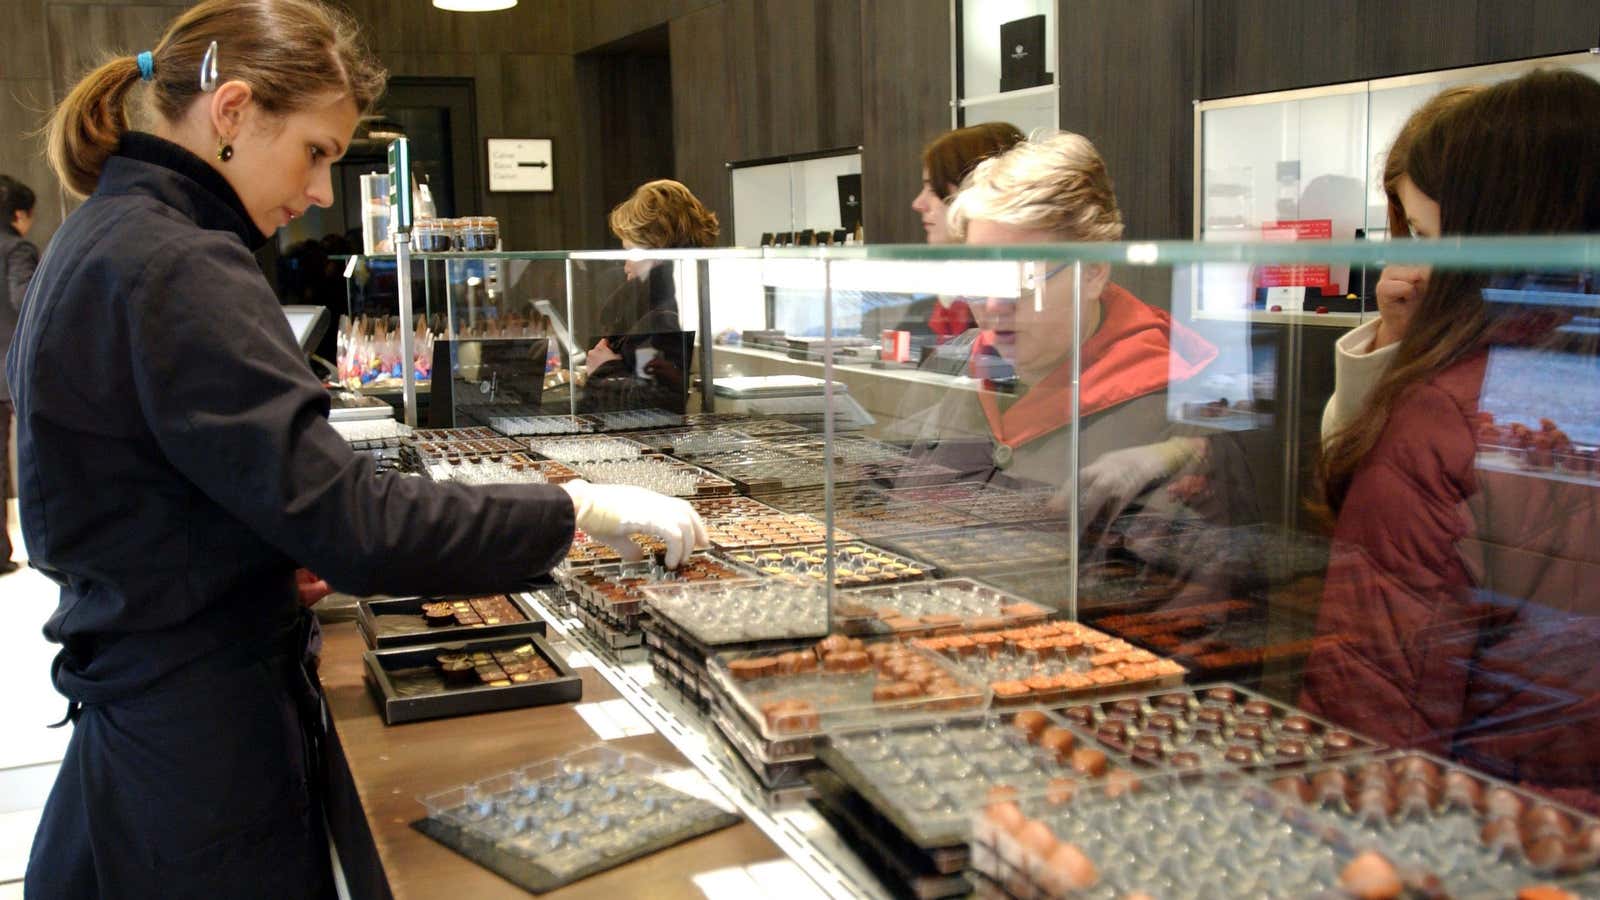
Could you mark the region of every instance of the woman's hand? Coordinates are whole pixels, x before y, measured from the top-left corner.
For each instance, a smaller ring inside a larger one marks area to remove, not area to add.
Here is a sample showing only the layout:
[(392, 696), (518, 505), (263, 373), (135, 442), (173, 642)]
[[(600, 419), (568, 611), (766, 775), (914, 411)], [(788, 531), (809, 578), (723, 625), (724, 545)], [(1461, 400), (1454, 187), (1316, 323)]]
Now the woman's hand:
[(620, 356), (611, 349), (606, 339), (602, 338), (597, 343), (585, 356), (585, 364), (588, 371), (592, 373), (608, 362), (620, 359)]
[(1376, 288), (1376, 295), (1380, 318), (1376, 336), (1371, 349), (1375, 350), (1402, 341), (1426, 287), (1429, 271), (1428, 267), (1404, 266), (1388, 266), (1382, 272)]
[(313, 606), (333, 592), (328, 583), (307, 569), (302, 568), (296, 571), (295, 576), (300, 601), (303, 606), (308, 608)]

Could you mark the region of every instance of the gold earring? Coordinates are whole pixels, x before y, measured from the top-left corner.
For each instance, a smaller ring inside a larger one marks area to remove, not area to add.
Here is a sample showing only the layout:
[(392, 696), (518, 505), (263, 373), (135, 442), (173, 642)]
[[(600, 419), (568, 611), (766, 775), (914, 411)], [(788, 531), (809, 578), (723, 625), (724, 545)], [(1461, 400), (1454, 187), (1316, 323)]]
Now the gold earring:
[(220, 139), (217, 154), (216, 154), (219, 161), (226, 163), (233, 157), (234, 151), (233, 146), (229, 143)]

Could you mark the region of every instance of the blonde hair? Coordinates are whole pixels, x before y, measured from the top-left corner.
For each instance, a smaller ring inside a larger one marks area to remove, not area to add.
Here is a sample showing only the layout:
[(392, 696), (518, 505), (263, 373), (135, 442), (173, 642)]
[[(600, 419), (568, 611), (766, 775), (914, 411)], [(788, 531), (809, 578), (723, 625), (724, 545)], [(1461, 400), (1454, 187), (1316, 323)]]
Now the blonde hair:
[(608, 222), (611, 231), (620, 239), (646, 249), (709, 247), (715, 243), (720, 233), (718, 217), (703, 205), (685, 185), (673, 180), (662, 179), (644, 183), (626, 200), (616, 206), (609, 215)]
[[(179, 119), (201, 94), (199, 72), (210, 43), (217, 42), (220, 80), (241, 80), (251, 87), (254, 101), (267, 114), (282, 115), (303, 108), (328, 91), (348, 95), (364, 113), (383, 91), (388, 75), (362, 42), (354, 19), (316, 0), (204, 0), (175, 19), (153, 48), (149, 100), (152, 110), (170, 123)], [(47, 153), (50, 164), (68, 191), (80, 197), (93, 192), (107, 158), (114, 153), (129, 125), (126, 103), (130, 90), (142, 81), (137, 56), (118, 56), (85, 75), (55, 110), (48, 125)]]
[(969, 220), (986, 220), (1024, 228), (1047, 230), (1068, 241), (1116, 241), (1122, 236), (1124, 228), (1111, 179), (1101, 156), (1089, 140), (1078, 134), (1063, 132), (1046, 137), (1020, 142), (1006, 152), (980, 163), (961, 186), (949, 212), (949, 227), (955, 238), (964, 239)]

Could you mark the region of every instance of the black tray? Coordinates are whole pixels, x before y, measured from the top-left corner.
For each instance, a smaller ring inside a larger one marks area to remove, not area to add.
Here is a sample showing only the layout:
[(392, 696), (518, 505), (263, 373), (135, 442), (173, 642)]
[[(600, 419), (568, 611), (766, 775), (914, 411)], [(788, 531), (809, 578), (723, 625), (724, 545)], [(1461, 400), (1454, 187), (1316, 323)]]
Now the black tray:
[[(368, 684), (378, 703), (385, 722), (390, 725), (422, 720), (576, 701), (582, 697), (582, 681), (540, 635), (526, 634), (452, 643), (367, 651), (364, 656)], [(391, 674), (411, 669), (432, 668), (435, 655), (446, 652), (467, 652), (513, 648), (529, 643), (559, 675), (551, 680), (503, 686), (446, 686), (440, 674), (436, 690), (405, 690), (398, 688)]]
[[(495, 625), (430, 627), (423, 621), (421, 608), (423, 603), (458, 599), (462, 597), (418, 597), (399, 599), (363, 600), (358, 602), (357, 617), (358, 627), (369, 649), (387, 649), (395, 647), (424, 645), (444, 642), (526, 634), (547, 635), (547, 625), (520, 593), (507, 593), (511, 603), (526, 617), (524, 621)], [(381, 619), (403, 617), (415, 618), (416, 631), (383, 633)]]
[(839, 834), (893, 896), (918, 900), (939, 900), (943, 898), (968, 896), (972, 887), (962, 874), (967, 856), (964, 846), (957, 855), (937, 861), (917, 848), (907, 845), (858, 797), (832, 773), (824, 771), (812, 774), (810, 781), (818, 796), (810, 804)]

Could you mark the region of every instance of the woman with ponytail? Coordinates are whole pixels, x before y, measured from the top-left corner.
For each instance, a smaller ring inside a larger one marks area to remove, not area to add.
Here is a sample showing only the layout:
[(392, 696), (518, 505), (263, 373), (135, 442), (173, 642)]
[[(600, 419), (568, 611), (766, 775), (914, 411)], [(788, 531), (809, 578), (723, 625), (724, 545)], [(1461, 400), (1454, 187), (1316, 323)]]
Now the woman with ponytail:
[[(309, 669), (315, 627), (307, 607), (332, 587), (354, 594), (488, 592), (527, 580), (562, 559), (576, 527), (637, 554), (627, 534), (646, 531), (665, 539), (673, 566), (705, 535), (689, 505), (636, 488), (574, 484), (467, 487), (375, 473), (371, 459), (354, 454), (327, 421), (328, 394), (312, 373), (251, 253), (308, 206), (332, 203), (331, 170), (386, 79), (347, 18), (316, 0), (205, 0), (179, 16), (152, 49), (113, 59), (84, 77), (56, 110), (49, 128), (49, 158), (67, 189), (88, 199), (63, 223), (31, 282), (7, 367), (18, 419), (21, 517), (33, 564), (60, 584), (60, 602), (45, 631), (61, 648), (51, 673), (75, 728), (33, 846), (24, 887), (29, 898), (324, 897), (333, 895), (320, 807), (316, 679)], [(151, 132), (130, 130), (127, 104), (141, 103)]]

